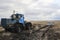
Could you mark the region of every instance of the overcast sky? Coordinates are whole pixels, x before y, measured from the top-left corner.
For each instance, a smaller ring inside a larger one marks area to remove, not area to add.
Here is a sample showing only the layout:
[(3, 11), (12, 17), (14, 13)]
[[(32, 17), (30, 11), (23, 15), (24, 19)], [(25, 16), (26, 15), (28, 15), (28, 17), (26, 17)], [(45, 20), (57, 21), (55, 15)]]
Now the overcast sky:
[(32, 20), (60, 20), (60, 0), (0, 0), (0, 19), (4, 17), (8, 17), (6, 18), (10, 17), (10, 16), (13, 12), (13, 10), (17, 10), (15, 11), (25, 15), (25, 19)]

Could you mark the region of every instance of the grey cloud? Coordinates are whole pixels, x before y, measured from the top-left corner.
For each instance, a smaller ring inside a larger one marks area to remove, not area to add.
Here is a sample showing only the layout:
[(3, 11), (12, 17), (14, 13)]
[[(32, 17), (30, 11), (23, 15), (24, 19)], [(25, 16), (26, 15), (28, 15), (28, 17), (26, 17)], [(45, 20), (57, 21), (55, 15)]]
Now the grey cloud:
[[(9, 17), (11, 14), (12, 6), (11, 5), (15, 2), (12, 0), (0, 0), (0, 19), (4, 17)], [(10, 13), (9, 14), (9, 12), (10, 12)]]
[[(50, 3), (49, 4), (47, 3), (47, 5), (45, 5), (45, 3), (44, 3), (45, 1), (44, 0), (41, 2), (41, 0), (32, 0), (30, 1), (30, 0), (27, 0), (25, 2), (23, 2), (24, 0), (0, 0), (0, 17), (2, 17), (2, 15), (7, 17), (10, 16), (12, 14), (11, 12), (12, 12), (12, 10), (16, 9), (17, 10), (20, 11), (21, 10), (22, 11), (22, 14), (24, 12), (25, 17), (30, 20), (44, 20), (44, 19), (46, 20), (46, 19), (54, 19), (55, 18), (55, 15), (57, 19), (59, 19), (57, 16), (57, 15), (56, 15), (58, 13), (57, 10), (59, 10), (60, 9), (60, 4), (56, 3), (56, 1), (53, 1), (52, 3)], [(7, 15), (4, 15), (4, 14), (7, 14)], [(54, 14), (56, 14), (54, 15)], [(59, 0), (58, 0), (59, 1)], [(22, 9), (22, 10), (21, 9)], [(10, 14), (11, 13), (11, 14)], [(60, 16), (60, 15), (59, 15)]]

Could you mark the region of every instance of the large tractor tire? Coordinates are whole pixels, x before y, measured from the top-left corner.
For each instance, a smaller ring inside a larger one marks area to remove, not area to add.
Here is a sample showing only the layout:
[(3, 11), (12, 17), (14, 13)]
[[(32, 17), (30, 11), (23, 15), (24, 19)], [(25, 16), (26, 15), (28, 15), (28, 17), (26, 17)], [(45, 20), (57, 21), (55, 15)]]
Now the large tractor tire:
[(19, 23), (16, 23), (14, 24), (8, 28), (6, 28), (6, 30), (13, 33), (17, 33), (23, 30), (24, 29), (23, 24)]
[(25, 24), (26, 30), (30, 30), (32, 27), (32, 23), (30, 22), (28, 22)]
[(24, 30), (24, 28), (23, 24), (19, 23), (15, 23), (14, 25), (15, 29), (16, 32), (20, 32), (20, 31)]

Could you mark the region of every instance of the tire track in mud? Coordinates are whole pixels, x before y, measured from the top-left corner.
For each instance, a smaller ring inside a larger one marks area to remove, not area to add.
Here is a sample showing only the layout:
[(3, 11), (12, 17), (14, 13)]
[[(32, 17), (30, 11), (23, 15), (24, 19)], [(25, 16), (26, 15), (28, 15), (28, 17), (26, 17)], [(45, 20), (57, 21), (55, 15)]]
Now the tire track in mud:
[[(49, 29), (45, 34), (44, 33), (46, 30), (39, 30), (35, 32), (31, 33), (28, 33), (24, 32), (16, 34), (17, 33), (12, 33), (6, 32), (0, 33), (0, 40), (56, 40), (60, 39), (60, 33), (57, 33), (53, 30), (55, 29)], [(42, 37), (43, 34), (45, 35)]]

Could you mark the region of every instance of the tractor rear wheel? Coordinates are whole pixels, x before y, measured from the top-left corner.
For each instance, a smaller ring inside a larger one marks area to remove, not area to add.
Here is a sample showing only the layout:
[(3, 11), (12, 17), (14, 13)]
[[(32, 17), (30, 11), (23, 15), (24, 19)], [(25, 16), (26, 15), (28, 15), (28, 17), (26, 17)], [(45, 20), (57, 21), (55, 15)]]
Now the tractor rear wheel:
[(23, 30), (24, 29), (23, 24), (19, 23), (15, 23), (17, 24), (14, 24), (15, 30), (17, 32), (19, 32)]
[(4, 29), (8, 31), (8, 32), (17, 33), (23, 30), (24, 29), (23, 24), (19, 23), (16, 23), (11, 26), (9, 26), (9, 28)]

